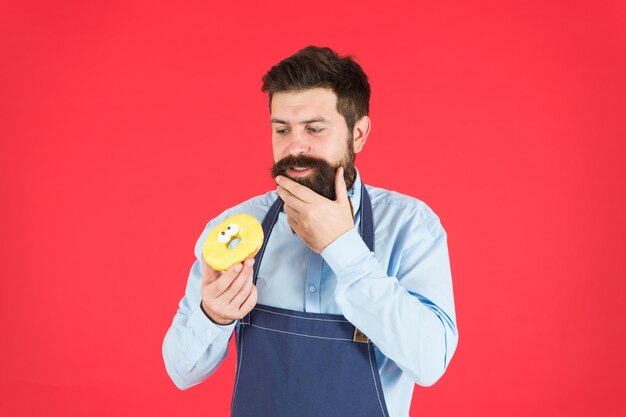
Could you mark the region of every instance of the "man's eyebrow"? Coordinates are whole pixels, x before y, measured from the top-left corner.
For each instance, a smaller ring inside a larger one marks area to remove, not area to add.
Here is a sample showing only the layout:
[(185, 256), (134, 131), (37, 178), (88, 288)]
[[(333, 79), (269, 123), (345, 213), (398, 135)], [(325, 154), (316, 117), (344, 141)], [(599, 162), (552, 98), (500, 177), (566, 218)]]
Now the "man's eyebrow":
[[(322, 117), (316, 118), (303, 121), (298, 124), (309, 124), (319, 122), (327, 122), (329, 121), (325, 118)], [(289, 125), (290, 123), (281, 119), (271, 118), (270, 121), (271, 124), (280, 124)]]

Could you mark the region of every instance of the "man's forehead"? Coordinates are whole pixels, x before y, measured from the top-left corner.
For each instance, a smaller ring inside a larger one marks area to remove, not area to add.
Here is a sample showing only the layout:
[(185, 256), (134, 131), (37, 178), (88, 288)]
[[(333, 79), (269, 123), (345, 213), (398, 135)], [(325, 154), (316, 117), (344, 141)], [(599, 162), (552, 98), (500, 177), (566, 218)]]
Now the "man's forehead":
[(271, 110), (271, 121), (273, 122), (278, 120), (290, 123), (300, 123), (309, 120), (315, 120), (322, 119), (329, 122), (338, 115), (336, 108), (336, 96), (332, 90), (324, 88), (314, 88), (305, 90), (274, 93), (272, 97)]

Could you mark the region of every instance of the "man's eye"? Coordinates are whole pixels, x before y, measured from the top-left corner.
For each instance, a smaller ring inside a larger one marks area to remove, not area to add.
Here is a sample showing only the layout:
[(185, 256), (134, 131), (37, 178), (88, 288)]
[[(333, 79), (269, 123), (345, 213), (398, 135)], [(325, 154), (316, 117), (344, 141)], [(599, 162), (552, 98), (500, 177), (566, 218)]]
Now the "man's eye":
[(308, 130), (312, 133), (319, 133), (324, 129), (320, 128), (309, 127)]
[(276, 130), (276, 133), (280, 135), (285, 135), (287, 133), (287, 129), (278, 129), (280, 130)]

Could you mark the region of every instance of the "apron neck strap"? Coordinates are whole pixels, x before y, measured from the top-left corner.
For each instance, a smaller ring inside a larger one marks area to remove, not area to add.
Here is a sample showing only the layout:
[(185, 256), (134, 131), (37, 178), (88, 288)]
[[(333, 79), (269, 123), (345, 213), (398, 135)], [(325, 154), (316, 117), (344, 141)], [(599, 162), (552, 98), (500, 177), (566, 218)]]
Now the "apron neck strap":
[[(359, 227), (359, 233), (370, 250), (374, 252), (374, 230), (373, 217), (370, 197), (363, 183), (361, 183), (361, 199), (360, 203), (361, 219)], [(253, 282), (256, 286), (257, 277), (261, 262), (269, 240), (270, 235), (279, 215), (284, 203), (281, 198), (277, 198), (265, 216), (262, 222), (262, 226), (264, 234), (264, 240), (261, 248), (255, 256), (255, 262), (253, 268)]]

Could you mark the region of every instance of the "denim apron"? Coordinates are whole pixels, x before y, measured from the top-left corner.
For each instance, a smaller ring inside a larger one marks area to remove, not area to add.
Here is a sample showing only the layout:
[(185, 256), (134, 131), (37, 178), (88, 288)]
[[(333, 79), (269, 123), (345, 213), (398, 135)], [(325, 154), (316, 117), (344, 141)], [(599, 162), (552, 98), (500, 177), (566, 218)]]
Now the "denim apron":
[[(372, 342), (341, 315), (309, 313), (257, 304), (240, 322), (236, 340), (237, 352), (237, 369), (231, 409), (231, 417), (389, 417), (384, 397)], [(371, 202), (365, 186), (361, 187), (361, 226), (359, 232), (367, 246), (373, 251), (374, 236)], [(268, 212), (262, 222), (265, 239), (262, 247), (255, 258), (253, 283), (255, 283), (266, 246), (283, 204), (279, 197)]]

